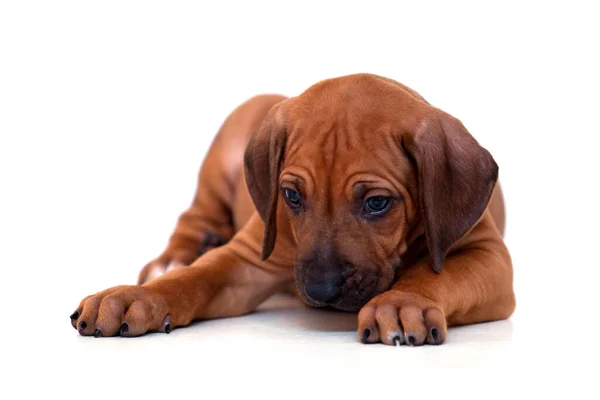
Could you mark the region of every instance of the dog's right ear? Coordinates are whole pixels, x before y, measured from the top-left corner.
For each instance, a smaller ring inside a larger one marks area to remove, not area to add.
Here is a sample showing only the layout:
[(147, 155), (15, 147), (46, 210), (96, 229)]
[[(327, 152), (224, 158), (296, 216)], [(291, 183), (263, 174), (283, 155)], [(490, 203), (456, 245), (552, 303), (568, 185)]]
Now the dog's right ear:
[(276, 217), (279, 192), (279, 177), (283, 163), (287, 137), (285, 125), (285, 120), (280, 111), (281, 103), (278, 103), (270, 110), (259, 128), (250, 139), (245, 152), (244, 160), (245, 178), (248, 189), (254, 204), (265, 226), (261, 259), (266, 260), (271, 254), (275, 244), (277, 229)]

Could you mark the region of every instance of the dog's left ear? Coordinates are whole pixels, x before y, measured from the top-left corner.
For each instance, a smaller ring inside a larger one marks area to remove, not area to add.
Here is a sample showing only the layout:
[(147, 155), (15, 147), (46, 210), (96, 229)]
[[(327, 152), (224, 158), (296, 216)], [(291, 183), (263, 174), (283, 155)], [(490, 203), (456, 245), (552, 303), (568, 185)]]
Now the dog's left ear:
[(417, 166), (420, 204), (425, 221), (426, 237), (434, 271), (441, 272), (444, 259), (450, 247), (472, 228), (482, 215), (488, 204), (498, 176), (498, 166), (488, 151), (479, 145), (459, 120), (435, 108), (419, 125), (414, 133), (402, 136), (403, 146), (414, 160)]
[(266, 260), (271, 254), (274, 248), (277, 231), (276, 217), (279, 192), (279, 177), (283, 163), (287, 137), (283, 116), (279, 112), (281, 103), (277, 103), (269, 112), (260, 127), (251, 138), (246, 149), (244, 159), (245, 178), (247, 186), (254, 204), (265, 226), (261, 259)]

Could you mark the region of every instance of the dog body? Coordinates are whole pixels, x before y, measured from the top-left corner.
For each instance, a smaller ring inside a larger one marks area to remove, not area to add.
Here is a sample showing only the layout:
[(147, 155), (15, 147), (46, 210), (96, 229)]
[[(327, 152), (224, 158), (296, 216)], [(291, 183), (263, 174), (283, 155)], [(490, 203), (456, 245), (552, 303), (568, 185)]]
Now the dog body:
[(397, 82), (373, 75), (360, 74), (322, 81), (295, 98), (272, 95), (258, 96), (239, 106), (224, 122), (201, 167), (196, 195), (190, 207), (180, 217), (165, 252), (144, 267), (139, 276), (139, 286), (119, 286), (85, 298), (71, 318), (73, 326), (83, 335), (134, 336), (150, 331), (169, 332), (174, 326), (184, 326), (195, 320), (240, 315), (251, 311), (275, 292), (294, 285), (304, 301), (313, 307), (329, 306), (348, 311), (359, 311), (358, 336), (363, 342), (393, 344), (441, 344), (445, 339), (448, 326), (508, 318), (515, 308), (510, 257), (503, 241), (504, 211), (495, 162), (456, 119), (428, 104), (419, 94)]

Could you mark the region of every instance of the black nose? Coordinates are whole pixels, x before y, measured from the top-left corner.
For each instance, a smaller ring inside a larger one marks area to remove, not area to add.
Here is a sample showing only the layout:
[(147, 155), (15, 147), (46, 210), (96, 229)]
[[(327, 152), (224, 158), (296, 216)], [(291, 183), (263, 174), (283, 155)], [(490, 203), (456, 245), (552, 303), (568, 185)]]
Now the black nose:
[(329, 303), (335, 300), (340, 297), (341, 293), (341, 286), (339, 283), (332, 280), (326, 280), (324, 281), (308, 282), (306, 285), (306, 294), (313, 300), (324, 303)]

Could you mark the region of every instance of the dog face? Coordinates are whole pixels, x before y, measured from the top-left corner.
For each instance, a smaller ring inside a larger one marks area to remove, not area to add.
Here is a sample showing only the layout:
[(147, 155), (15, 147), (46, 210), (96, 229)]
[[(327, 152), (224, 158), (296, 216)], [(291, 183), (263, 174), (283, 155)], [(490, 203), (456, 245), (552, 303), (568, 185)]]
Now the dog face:
[(305, 302), (313, 306), (329, 306), (355, 312), (377, 294), (389, 289), (394, 282), (404, 257), (419, 243), (425, 242), (433, 271), (440, 272), (444, 258), (450, 247), (476, 223), (488, 204), (497, 176), (497, 166), (487, 151), (480, 146), (459, 121), (431, 106), (415, 92), (394, 81), (372, 75), (360, 74), (320, 82), (297, 97), (283, 101), (274, 107), (248, 145), (245, 157), (245, 170), (248, 189), (265, 225), (262, 258), (268, 258), (275, 244), (277, 217), (289, 220), (297, 247), (295, 269), (297, 287)]

